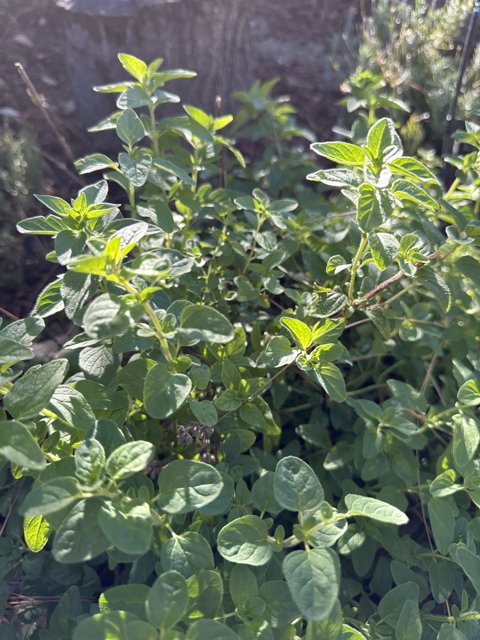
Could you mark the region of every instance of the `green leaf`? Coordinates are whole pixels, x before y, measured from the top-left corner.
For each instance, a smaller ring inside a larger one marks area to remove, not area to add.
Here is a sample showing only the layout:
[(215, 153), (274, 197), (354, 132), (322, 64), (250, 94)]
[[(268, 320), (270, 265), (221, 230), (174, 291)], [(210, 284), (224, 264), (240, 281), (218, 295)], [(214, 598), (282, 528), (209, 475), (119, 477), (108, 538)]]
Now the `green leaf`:
[(28, 419), (37, 417), (41, 410), (45, 408), (53, 395), (56, 388), (60, 385), (63, 380), (68, 368), (68, 361), (65, 359), (58, 359), (50, 362), (44, 365), (36, 365), (30, 368), (20, 379), (15, 382), (13, 386), (4, 398), (4, 405), (6, 409), (14, 418), (21, 419)]
[(175, 224), (171, 210), (166, 202), (159, 200), (150, 200), (148, 203), (148, 207), (137, 205), (137, 211), (140, 217), (149, 218), (166, 233), (171, 234), (175, 229)]
[(206, 426), (212, 427), (216, 424), (218, 420), (218, 415), (214, 403), (208, 400), (204, 400), (200, 401), (193, 399), (189, 401), (189, 405), (192, 412), (197, 419), (200, 423)]
[(391, 627), (395, 628), (397, 624), (405, 602), (410, 600), (417, 603), (419, 598), (419, 586), (414, 582), (407, 581), (387, 592), (378, 605), (378, 612), (382, 620)]
[(189, 174), (182, 168), (170, 160), (168, 160), (165, 158), (155, 158), (153, 163), (155, 167), (165, 172), (170, 175), (177, 177), (181, 181), (190, 186), (194, 186), (193, 180)]
[(359, 197), (357, 207), (357, 220), (359, 228), (366, 233), (374, 231), (382, 225), (386, 217), (383, 210), (382, 203), (379, 192), (375, 187), (366, 183), (359, 188)]
[(60, 294), (62, 281), (61, 278), (50, 283), (42, 290), (37, 299), (33, 311), (34, 313), (43, 318), (53, 315), (64, 308), (64, 304)]
[(109, 168), (115, 167), (116, 163), (107, 156), (100, 153), (96, 153), (84, 157), (76, 161), (75, 165), (80, 175), (82, 175)]
[(422, 636), (422, 623), (419, 610), (418, 603), (412, 600), (407, 600), (403, 606), (397, 623), (395, 636), (396, 640), (421, 640)]
[(83, 326), (85, 331), (89, 337), (100, 340), (110, 339), (110, 338), (121, 335), (127, 330), (130, 324), (129, 319), (122, 309), (120, 304), (116, 302), (107, 294), (103, 294), (94, 300), (89, 306), (83, 318)]
[(69, 228), (63, 221), (55, 216), (50, 215), (48, 216), (36, 216), (28, 218), (17, 223), (16, 227), (19, 233), (25, 234), (46, 235), (50, 235), (55, 236), (60, 232)]
[(290, 364), (294, 361), (298, 354), (298, 351), (292, 348), (289, 340), (283, 336), (276, 336), (271, 338), (267, 345), (258, 358), (257, 362), (259, 366), (264, 366), (274, 368), (282, 367)]
[(235, 564), (230, 572), (229, 587), (230, 594), (234, 605), (238, 608), (243, 608), (249, 599), (258, 595), (258, 584), (254, 572), (245, 565)]
[(33, 358), (34, 356), (32, 349), (14, 340), (7, 339), (0, 337), (0, 365), (11, 364)]
[(144, 185), (147, 180), (152, 163), (152, 156), (146, 151), (142, 149), (138, 149), (135, 154), (120, 153), (118, 157), (120, 166), (124, 174), (132, 185), (135, 187), (140, 187)]
[(431, 483), (429, 488), (432, 496), (439, 498), (454, 494), (463, 488), (461, 484), (456, 484), (457, 475), (453, 469), (448, 469), (436, 477)]
[(117, 134), (121, 140), (127, 144), (127, 146), (132, 147), (137, 142), (141, 140), (146, 134), (144, 127), (140, 119), (132, 109), (125, 109), (120, 116), (116, 124), (116, 128)]
[(476, 286), (480, 288), (480, 261), (472, 256), (462, 256), (455, 261), (455, 267), (460, 270), (461, 273), (468, 278), (473, 281)]
[(229, 343), (234, 337), (234, 330), (232, 325), (228, 319), (221, 313), (213, 308), (201, 305), (189, 305), (182, 310), (180, 321), (180, 334), (191, 339), (219, 344)]
[(453, 542), (455, 533), (455, 526), (456, 510), (450, 502), (451, 498), (431, 498), (428, 504), (428, 513), (431, 527), (436, 546), (441, 554), (447, 554), (449, 546)]
[(40, 470), (46, 466), (45, 458), (41, 449), (27, 427), (21, 423), (15, 420), (10, 421), (2, 420), (0, 423), (0, 455), (12, 463), (24, 468)]
[[(124, 81), (126, 82), (110, 83), (105, 85), (97, 86), (93, 87), (93, 91), (101, 93), (121, 93), (131, 87), (135, 86), (135, 83), (131, 81)], [(92, 129), (96, 131), (96, 126)], [(99, 124), (104, 122), (103, 120)], [(98, 130), (103, 130), (102, 128)], [(92, 131), (90, 128), (89, 131)]]
[(81, 233), (75, 233), (69, 230), (59, 232), (54, 241), (54, 249), (57, 261), (62, 265), (66, 265), (77, 255), (83, 251), (86, 238), (85, 234)]
[(306, 350), (312, 343), (312, 333), (308, 326), (303, 322), (295, 318), (283, 317), (279, 320), (289, 331), (297, 344), (301, 349)]
[(363, 516), (380, 522), (398, 525), (402, 525), (408, 523), (408, 518), (404, 513), (394, 506), (382, 501), (369, 497), (358, 495), (349, 494), (345, 496), (345, 504), (348, 510), (347, 516)]
[(103, 501), (98, 497), (79, 501), (68, 514), (63, 521), (56, 533), (52, 548), (53, 557), (57, 562), (68, 564), (84, 562), (96, 557), (105, 551), (110, 544), (98, 525), (98, 516)]
[(106, 270), (107, 260), (105, 255), (99, 256), (80, 256), (75, 258), (70, 262), (69, 267), (70, 271), (66, 275), (71, 273), (86, 274), (102, 276), (106, 276)]
[(72, 216), (73, 210), (70, 204), (61, 198), (57, 197), (58, 196), (40, 195), (34, 194), (34, 197), (43, 205), (58, 215), (66, 217)]
[(222, 579), (217, 571), (205, 570), (199, 570), (187, 580), (189, 597), (188, 616), (189, 620), (195, 620), (199, 618), (214, 618), (217, 614), (223, 601), (223, 584)]
[[(309, 621), (306, 631), (305, 640), (316, 640), (320, 639), (331, 640), (342, 640), (343, 615), (341, 606), (338, 600), (337, 600), (328, 617), (327, 617), (320, 621)], [(365, 640), (363, 635), (361, 640)]]
[(230, 389), (228, 389), (219, 395), (215, 400), (215, 404), (217, 408), (221, 411), (229, 412), (237, 409), (241, 406), (243, 401), (239, 396), (238, 393)]
[(75, 473), (82, 486), (87, 488), (94, 489), (103, 480), (105, 471), (105, 452), (100, 442), (93, 438), (87, 438), (79, 445), (75, 451), (74, 457), (75, 465)]
[(316, 344), (322, 344), (331, 343), (339, 338), (342, 334), (345, 328), (345, 321), (342, 317), (341, 319), (327, 319), (316, 323), (312, 329), (313, 339)]
[(219, 621), (204, 619), (195, 622), (188, 628), (186, 640), (240, 640), (240, 637), (231, 629)]
[(338, 168), (334, 169), (322, 170), (307, 175), (307, 180), (316, 181), (330, 186), (341, 187), (348, 187), (356, 189), (361, 185), (362, 181), (359, 176), (351, 170), (347, 169)]
[(200, 124), (204, 127), (208, 129), (211, 123), (212, 118), (201, 109), (197, 107), (190, 105), (185, 105), (184, 103), (183, 108), (188, 115), (194, 120)]
[[(365, 636), (357, 630), (352, 627), (348, 625), (344, 624), (342, 627), (342, 633), (338, 640), (367, 640)], [(313, 638), (312, 638), (312, 640), (317, 640)]]
[(217, 498), (208, 504), (200, 508), (199, 511), (202, 515), (209, 516), (215, 516), (227, 513), (230, 510), (235, 490), (233, 481), (230, 475), (225, 472), (221, 473), (223, 484), (223, 486)]
[(274, 487), (274, 472), (270, 471), (265, 471), (256, 481), (253, 485), (251, 491), (252, 501), (255, 507), (261, 512), (266, 512), (273, 515), (279, 513), (282, 509), (275, 496)]
[(274, 492), (276, 501), (284, 508), (299, 513), (301, 517), (316, 511), (325, 498), (324, 492), (319, 480), (312, 468), (305, 462), (299, 458), (292, 456), (287, 456), (279, 461), (275, 469), (274, 482)]
[(311, 301), (306, 311), (310, 315), (317, 318), (326, 318), (338, 313), (347, 306), (348, 302), (347, 296), (345, 294), (333, 291), (319, 293), (315, 292), (311, 297)]
[(123, 387), (132, 398), (142, 398), (143, 396), (144, 384), (148, 368), (147, 360), (143, 358), (139, 358), (137, 359), (131, 359), (124, 367), (117, 369), (116, 380), (119, 385)]
[(73, 640), (84, 640), (87, 638), (98, 640), (157, 640), (158, 636), (157, 630), (151, 625), (144, 620), (140, 620), (131, 614), (125, 611), (112, 611), (107, 613), (98, 613), (81, 620), (75, 630), (73, 636)]
[(6, 339), (15, 341), (25, 345), (31, 345), (34, 338), (38, 336), (43, 331), (45, 324), (43, 320), (37, 316), (33, 315), (20, 320), (15, 321), (5, 326), (0, 332), (0, 340)]
[(466, 406), (471, 406), (471, 407), (480, 405), (480, 386), (477, 380), (471, 379), (463, 383), (459, 389), (457, 396), (459, 403)]
[(100, 595), (98, 604), (101, 612), (106, 613), (114, 611), (124, 611), (140, 618), (145, 617), (145, 610), (146, 602), (150, 589), (146, 585), (140, 584), (122, 584), (108, 589)]
[(150, 96), (144, 88), (137, 85), (135, 85), (125, 90), (117, 99), (116, 104), (119, 109), (124, 110), (129, 108), (134, 109), (141, 107), (152, 105), (154, 102), (154, 98)]
[(363, 150), (359, 147), (350, 143), (340, 142), (332, 142), (318, 143), (312, 143), (310, 147), (312, 151), (332, 161), (343, 165), (352, 166), (363, 166), (367, 159)]
[(329, 364), (345, 355), (345, 348), (338, 342), (334, 343), (323, 343), (316, 347), (309, 355), (309, 362), (315, 366), (319, 365), (321, 366)]
[(402, 174), (408, 178), (434, 184), (440, 184), (438, 180), (432, 172), (428, 168), (415, 158), (407, 156), (392, 160), (388, 165), (392, 172)]
[(414, 202), (434, 211), (439, 209), (439, 204), (423, 189), (417, 185), (409, 181), (400, 179), (395, 181), (392, 186), (392, 191), (396, 197), (404, 201)]
[(384, 162), (388, 162), (402, 154), (403, 149), (401, 140), (395, 129), (393, 121), (389, 118), (382, 118), (373, 125), (369, 130), (367, 138), (367, 145), (368, 149), (372, 154), (374, 158)]
[(317, 548), (304, 551), (295, 551), (287, 555), (283, 562), (283, 572), (293, 599), (300, 611), (307, 620), (321, 620), (329, 615), (337, 600), (339, 592), (339, 563), (336, 555), (331, 549)]
[(18, 509), (21, 514), (27, 516), (48, 515), (60, 511), (80, 499), (81, 493), (77, 480), (72, 477), (61, 477), (52, 479), (34, 486), (21, 503)]
[(399, 252), (400, 244), (393, 234), (387, 233), (373, 233), (373, 232), (368, 235), (368, 240), (373, 259), (374, 259), (376, 266), (382, 271), (392, 264)]
[(219, 472), (213, 467), (205, 463), (191, 460), (173, 460), (161, 471), (158, 484), (159, 488), (158, 501), (159, 507), (168, 513), (185, 513), (193, 511), (207, 505), (215, 500), (220, 494), (223, 488), (223, 479)]
[(90, 347), (86, 346), (81, 349), (79, 357), (79, 365), (86, 378), (95, 380), (104, 384), (109, 384), (117, 371), (119, 363), (119, 357), (105, 344), (101, 344), (96, 346)]
[(40, 515), (36, 516), (27, 516), (24, 518), (23, 529), (25, 541), (30, 551), (34, 553), (38, 553), (44, 548), (48, 541), (50, 532), (50, 524)]
[(435, 296), (434, 297), (445, 312), (448, 312), (451, 306), (451, 292), (449, 286), (441, 276), (433, 269), (427, 266), (425, 266), (418, 270), (416, 276), (417, 282), (422, 285)]
[(184, 533), (173, 537), (166, 543), (162, 545), (161, 554), (162, 565), (165, 570), (174, 570), (178, 572), (186, 578), (190, 577), (202, 570), (207, 570), (214, 569), (214, 561), (212, 552), (209, 542), (201, 535), (193, 531), (187, 531)]
[(440, 630), (437, 636), (436, 640), (468, 640), (467, 636), (459, 629), (449, 623), (445, 623), (441, 625)]
[(271, 559), (273, 552), (273, 547), (272, 542), (269, 538), (267, 524), (260, 517), (253, 515), (245, 515), (230, 522), (221, 529), (218, 535), (217, 542), (217, 547), (221, 556), (232, 563), (245, 564), (255, 566), (265, 565)]
[(167, 365), (162, 363), (158, 363), (148, 371), (145, 379), (144, 392), (144, 402), (146, 411), (152, 418), (163, 419), (175, 413), (185, 402), (189, 395), (192, 388), (192, 384), (190, 378), (184, 374), (172, 373)]
[(124, 479), (137, 472), (139, 472), (146, 468), (155, 455), (155, 446), (150, 442), (139, 440), (128, 442), (115, 449), (108, 458), (106, 464), (106, 471), (110, 478), (115, 480)]
[(55, 391), (48, 405), (47, 409), (56, 415), (58, 419), (70, 426), (85, 432), (92, 427), (95, 421), (95, 416), (92, 409), (82, 394), (78, 391), (68, 385), (59, 385)]
[(139, 82), (143, 82), (146, 76), (147, 72), (147, 66), (145, 62), (138, 58), (132, 55), (124, 53), (119, 53), (118, 58), (124, 69)]
[(472, 584), (477, 594), (480, 594), (480, 557), (465, 547), (458, 546), (455, 553), (456, 560), (462, 568)]
[(335, 365), (330, 363), (318, 366), (314, 366), (315, 377), (328, 395), (336, 402), (344, 402), (346, 398), (346, 392), (345, 381), (339, 368)]
[(457, 470), (462, 473), (474, 457), (480, 443), (480, 430), (479, 425), (475, 417), (466, 413), (461, 413), (453, 417), (453, 423), (454, 427), (453, 434), (453, 456)]
[(255, 403), (251, 402), (245, 402), (240, 406), (239, 411), (239, 415), (242, 420), (249, 425), (259, 430), (265, 429), (265, 418), (262, 412)]
[(179, 620), (183, 617), (186, 612), (188, 603), (188, 588), (186, 580), (181, 574), (176, 571), (167, 571), (157, 578), (150, 590), (147, 600), (146, 608), (148, 620), (158, 629), (169, 629), (175, 626)]
[(265, 611), (263, 615), (271, 626), (276, 629), (286, 626), (299, 617), (300, 613), (292, 598), (290, 591), (287, 584), (284, 580), (272, 580), (263, 583), (259, 589), (259, 595), (265, 604)]
[(152, 516), (148, 504), (133, 502), (117, 504), (110, 502), (103, 503), (98, 516), (98, 520), (101, 530), (112, 545), (126, 554), (142, 555), (148, 552), (151, 546), (153, 530)]

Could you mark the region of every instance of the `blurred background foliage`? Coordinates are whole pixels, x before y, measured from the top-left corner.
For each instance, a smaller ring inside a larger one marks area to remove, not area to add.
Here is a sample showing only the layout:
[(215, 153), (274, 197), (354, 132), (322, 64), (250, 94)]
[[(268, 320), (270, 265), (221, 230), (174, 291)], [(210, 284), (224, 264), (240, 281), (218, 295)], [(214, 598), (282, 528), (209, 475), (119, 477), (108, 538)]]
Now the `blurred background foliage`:
[[(400, 0), (371, 0), (369, 7), (363, 6), (359, 29), (360, 41), (357, 69), (342, 87), (348, 98), (344, 102), (348, 111), (353, 111), (373, 93), (386, 90), (390, 98), (401, 100), (409, 109), (409, 113), (401, 118), (404, 124), (402, 134), (410, 143), (410, 152), (414, 153), (422, 143), (440, 151), (445, 130), (445, 122), (453, 92), (465, 40), (468, 20), (475, 3), (464, 0), (448, 0), (442, 4), (437, 0), (417, 0), (411, 3)], [(474, 110), (479, 108), (480, 86), (480, 47), (478, 32), (464, 78), (458, 108), (459, 126), (463, 120), (471, 119)], [(401, 112), (398, 108), (395, 115), (397, 120)]]

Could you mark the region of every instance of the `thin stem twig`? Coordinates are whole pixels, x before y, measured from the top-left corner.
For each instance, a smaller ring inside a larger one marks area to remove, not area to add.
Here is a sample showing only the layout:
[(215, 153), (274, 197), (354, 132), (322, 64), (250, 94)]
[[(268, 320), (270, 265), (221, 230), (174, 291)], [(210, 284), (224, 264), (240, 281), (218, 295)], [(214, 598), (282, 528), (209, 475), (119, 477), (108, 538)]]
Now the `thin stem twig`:
[(22, 80), (26, 87), (27, 92), (33, 103), (41, 112), (45, 120), (57, 139), (65, 154), (73, 165), (75, 162), (75, 157), (72, 150), (64, 137), (59, 130), (49, 113), (40, 94), (33, 83), (23, 66), (21, 62), (16, 62), (14, 65)]
[(20, 318), (9, 311), (2, 307), (0, 307), (0, 313), (11, 320), (16, 321), (20, 319)]
[[(398, 272), (372, 289), (361, 297), (359, 300), (353, 302), (353, 306), (357, 306), (363, 302), (366, 302), (388, 287), (402, 279), (406, 274), (402, 271), (398, 271)], [(438, 257), (440, 255), (440, 251), (438, 250), (428, 256), (428, 260), (431, 261)], [(426, 263), (419, 262), (414, 265), (418, 268), (424, 267)]]

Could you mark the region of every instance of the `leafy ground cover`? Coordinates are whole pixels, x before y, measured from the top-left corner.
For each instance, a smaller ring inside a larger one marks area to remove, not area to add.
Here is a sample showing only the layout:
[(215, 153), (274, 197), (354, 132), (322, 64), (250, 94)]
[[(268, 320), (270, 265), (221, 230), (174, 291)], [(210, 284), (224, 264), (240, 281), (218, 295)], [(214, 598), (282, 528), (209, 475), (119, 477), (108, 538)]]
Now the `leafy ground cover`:
[[(478, 312), (480, 279), (478, 206), (480, 130), (473, 122), (457, 136), (466, 153), (449, 159), (458, 172), (455, 182), (445, 191), (432, 164), (407, 155), (391, 117), (367, 118), (387, 105), (378, 101), (353, 129), (350, 142), (313, 142), (308, 153), (309, 132), (298, 128), (289, 102), (270, 98), (271, 85), (258, 83), (239, 96), (243, 106), (237, 116), (206, 114), (164, 88), (170, 80), (193, 76), (186, 70), (164, 70), (160, 59), (148, 64), (128, 54), (118, 55), (129, 79), (96, 90), (113, 94), (118, 110), (95, 128), (116, 131), (120, 148), (116, 157), (95, 153), (77, 161), (79, 174), (95, 177), (74, 197), (38, 196), (46, 214), (19, 222), (19, 233), (50, 236), (54, 247), (46, 258), (64, 271), (41, 292), (30, 316), (0, 328), (0, 427), (2, 540), (0, 545), (2, 638), (160, 640), (194, 639), (471, 640), (478, 637), (480, 601), (479, 380)], [(34, 342), (56, 314), (63, 314), (73, 327), (60, 355), (47, 361), (35, 359)], [(256, 145), (256, 160), (241, 155), (246, 137)], [(164, 103), (178, 103), (178, 116), (161, 117)]]

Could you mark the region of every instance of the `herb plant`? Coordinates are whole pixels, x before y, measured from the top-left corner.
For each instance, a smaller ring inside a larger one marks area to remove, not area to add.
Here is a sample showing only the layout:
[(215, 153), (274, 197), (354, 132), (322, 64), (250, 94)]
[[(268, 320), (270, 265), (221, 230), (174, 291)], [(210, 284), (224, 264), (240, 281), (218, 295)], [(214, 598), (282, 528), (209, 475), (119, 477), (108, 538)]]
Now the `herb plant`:
[[(388, 88), (388, 99), (395, 103), (404, 101), (410, 106), (412, 113), (405, 126), (405, 134), (411, 134), (411, 129), (416, 130), (416, 135), (426, 136), (430, 145), (440, 150), (445, 133), (446, 119), (460, 63), (469, 18), (476, 5), (474, 0), (447, 0), (443, 2), (431, 2), (427, 0), (418, 0), (410, 3), (397, 0), (371, 0), (368, 11), (363, 14), (360, 33), (359, 66), (360, 73), (365, 72), (377, 75)], [(459, 121), (472, 118), (474, 112), (478, 107), (478, 77), (480, 66), (480, 47), (476, 44), (469, 58), (462, 86), (458, 110)], [(398, 114), (398, 106), (383, 105), (395, 109), (394, 113)], [(370, 100), (376, 94), (370, 92)]]
[[(129, 54), (118, 57), (132, 79), (97, 90), (118, 94), (116, 112), (95, 128), (115, 130), (123, 146), (116, 159), (97, 152), (76, 162), (81, 174), (103, 171), (103, 178), (83, 188), (73, 200), (39, 195), (49, 214), (21, 221), (19, 232), (52, 236), (54, 248), (47, 258), (65, 268), (62, 274), (42, 291), (30, 316), (0, 330), (0, 441), (3, 525), (0, 558), (3, 612), (2, 638), (15, 638), (26, 623), (29, 638), (149, 640), (292, 640), (296, 638), (340, 640), (475, 640), (480, 620), (479, 420), (480, 388), (477, 325), (480, 285), (478, 204), (480, 131), (472, 124), (461, 136), (474, 152), (453, 159), (459, 177), (446, 194), (436, 176), (415, 157), (406, 156), (392, 120), (384, 118), (371, 125), (364, 143), (314, 142), (312, 152), (338, 166), (309, 171), (309, 183), (292, 185), (287, 169), (276, 172), (276, 189), (266, 192), (274, 167), (255, 172), (224, 131), (233, 119), (183, 104), (183, 115), (160, 117), (161, 105), (180, 102), (164, 85), (194, 75), (184, 70), (163, 71), (160, 58), (149, 65)], [(70, 324), (70, 337), (56, 359), (34, 361), (33, 343), (52, 315), (62, 312)], [(275, 158), (291, 157), (290, 135), (276, 125), (261, 134), (276, 137)]]

